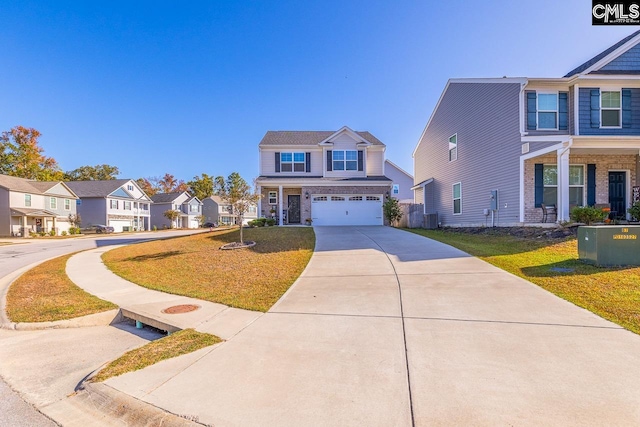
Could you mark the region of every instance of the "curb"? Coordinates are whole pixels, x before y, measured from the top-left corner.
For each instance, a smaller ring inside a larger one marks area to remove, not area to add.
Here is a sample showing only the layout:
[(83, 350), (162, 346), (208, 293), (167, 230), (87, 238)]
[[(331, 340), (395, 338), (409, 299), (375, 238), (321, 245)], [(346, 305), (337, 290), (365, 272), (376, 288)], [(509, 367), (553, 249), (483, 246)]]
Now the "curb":
[(123, 317), (120, 308), (69, 319), (55, 321), (35, 322), (27, 322), (21, 323), (9, 322), (0, 324), (0, 329), (6, 329), (22, 331), (28, 331), (54, 329), (63, 329), (87, 327), (100, 326), (108, 326), (122, 321)]

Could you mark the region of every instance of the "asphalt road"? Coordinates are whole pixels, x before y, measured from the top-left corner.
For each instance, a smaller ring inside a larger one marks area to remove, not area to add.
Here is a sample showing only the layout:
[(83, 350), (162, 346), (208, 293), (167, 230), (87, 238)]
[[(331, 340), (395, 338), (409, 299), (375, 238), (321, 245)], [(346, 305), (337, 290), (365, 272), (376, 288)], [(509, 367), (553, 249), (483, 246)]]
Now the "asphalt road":
[[(178, 230), (174, 231), (152, 232), (125, 235), (95, 236), (68, 239), (0, 239), (0, 243), (6, 241), (13, 243), (8, 245), (0, 245), (0, 277), (3, 277), (21, 268), (37, 262), (78, 251), (109, 245), (117, 245), (193, 234), (194, 230)], [(26, 402), (0, 376), (0, 426), (23, 427), (48, 427), (58, 425), (39, 412), (30, 404)], [(0, 289), (1, 294), (4, 289)]]

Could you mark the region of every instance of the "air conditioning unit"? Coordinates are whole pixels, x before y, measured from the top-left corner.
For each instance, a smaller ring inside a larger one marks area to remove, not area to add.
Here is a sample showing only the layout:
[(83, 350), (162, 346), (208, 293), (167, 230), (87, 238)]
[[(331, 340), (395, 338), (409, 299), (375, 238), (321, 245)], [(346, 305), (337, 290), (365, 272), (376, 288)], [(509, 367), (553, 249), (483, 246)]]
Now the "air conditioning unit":
[(438, 227), (438, 215), (439, 214), (436, 213), (432, 214), (425, 214), (424, 217), (424, 225), (426, 229), (437, 229)]

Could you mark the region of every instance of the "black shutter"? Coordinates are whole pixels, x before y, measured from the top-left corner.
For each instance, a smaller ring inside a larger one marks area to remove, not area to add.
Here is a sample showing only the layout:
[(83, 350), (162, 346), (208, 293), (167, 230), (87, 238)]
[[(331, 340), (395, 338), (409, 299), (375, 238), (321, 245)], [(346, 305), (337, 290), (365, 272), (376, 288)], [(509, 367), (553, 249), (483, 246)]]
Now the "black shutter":
[(327, 161), (326, 170), (328, 171), (332, 171), (332, 152), (331, 150), (327, 150)]
[(537, 130), (537, 117), (536, 113), (537, 111), (536, 92), (527, 92), (527, 130)]
[(568, 92), (560, 92), (559, 95), (559, 130), (568, 130)]
[(594, 206), (596, 202), (596, 164), (587, 164), (587, 206)]
[(590, 103), (591, 117), (590, 119), (592, 128), (600, 128), (600, 89), (595, 89), (590, 91)]
[(358, 150), (357, 154), (358, 162), (358, 171), (363, 171), (363, 150)]
[(535, 164), (535, 171), (534, 175), (535, 179), (535, 208), (540, 207), (543, 202), (544, 190), (544, 184), (543, 180), (544, 166), (543, 164)]
[(622, 128), (628, 128), (632, 127), (632, 120), (631, 99), (632, 91), (629, 89), (622, 89)]
[(281, 153), (277, 152), (275, 154), (275, 172), (279, 173), (281, 171), (280, 164), (280, 154)]
[(311, 154), (312, 153), (309, 152), (305, 153), (305, 171), (308, 173), (312, 172), (311, 171)]

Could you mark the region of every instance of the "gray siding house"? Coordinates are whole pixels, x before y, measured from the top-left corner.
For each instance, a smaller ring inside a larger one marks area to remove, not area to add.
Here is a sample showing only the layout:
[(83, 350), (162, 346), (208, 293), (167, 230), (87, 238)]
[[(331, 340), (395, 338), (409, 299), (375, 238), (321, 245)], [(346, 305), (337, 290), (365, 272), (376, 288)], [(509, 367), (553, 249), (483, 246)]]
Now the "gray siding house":
[(568, 221), (570, 210), (575, 206), (610, 206), (613, 215), (624, 219), (638, 191), (637, 171), (640, 149), (640, 48), (640, 31), (627, 37), (562, 77), (556, 78), (478, 78), (449, 80), (414, 151), (414, 202), (424, 204), (425, 214), (437, 214), (440, 225), (449, 226), (495, 225), (504, 226), (540, 223), (543, 217), (542, 206), (554, 206), (557, 211), (557, 221)]
[[(200, 227), (200, 217), (202, 214), (202, 202), (196, 197), (190, 195), (187, 191), (182, 192), (166, 193), (159, 193), (150, 197), (153, 202), (151, 206), (151, 226), (159, 228), (186, 228), (195, 229)], [(179, 212), (179, 216), (173, 223), (163, 215), (168, 210), (173, 210)]]
[[(221, 225), (238, 225), (238, 217), (232, 213), (232, 206), (225, 202), (218, 196), (212, 196), (203, 200), (203, 210), (204, 222), (209, 222)], [(252, 204), (244, 215), (243, 220), (244, 225), (257, 218), (257, 206)]]
[(388, 160), (385, 160), (385, 164), (384, 175), (392, 181), (392, 188), (390, 193), (391, 197), (396, 199), (401, 203), (412, 203), (414, 196), (412, 189), (414, 182), (413, 176), (395, 164)]
[(128, 230), (150, 230), (150, 208), (151, 200), (139, 187), (133, 179), (117, 179), (116, 180), (92, 181), (70, 181), (66, 183), (80, 199), (78, 203), (77, 210), (82, 219), (82, 227), (87, 227), (93, 225), (103, 225), (112, 226), (115, 232), (120, 232)]

